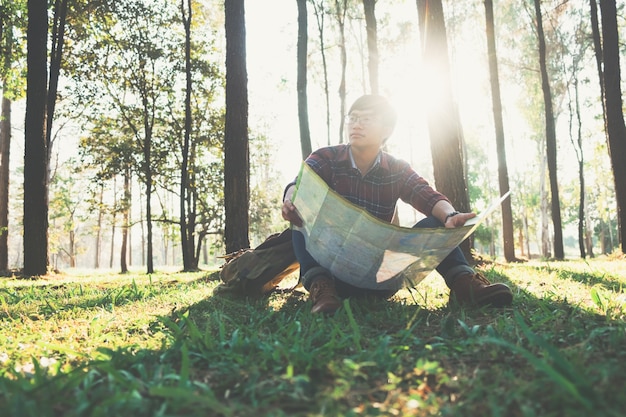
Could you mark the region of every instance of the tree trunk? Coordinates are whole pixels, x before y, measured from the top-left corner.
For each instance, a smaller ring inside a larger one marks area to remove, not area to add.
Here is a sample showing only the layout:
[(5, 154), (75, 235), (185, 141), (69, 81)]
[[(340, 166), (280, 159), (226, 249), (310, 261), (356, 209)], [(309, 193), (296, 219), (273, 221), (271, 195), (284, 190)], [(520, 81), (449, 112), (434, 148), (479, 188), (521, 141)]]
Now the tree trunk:
[(557, 175), (557, 153), (556, 134), (551, 92), (547, 68), (546, 48), (545, 41), (540, 3), (540, 0), (534, 0), (537, 23), (537, 32), (539, 44), (539, 52), (540, 68), (542, 79), (542, 87), (545, 109), (546, 152), (549, 175), (551, 199), (551, 212), (554, 231), (554, 257), (558, 260), (564, 260), (564, 252), (563, 243), (559, 193)]
[(346, 81), (347, 59), (345, 29), (345, 21), (347, 10), (347, 0), (335, 0), (335, 15), (339, 29), (340, 40), (339, 44), (340, 52), (341, 72), (340, 77), (340, 83), (338, 91), (340, 100), (340, 113), (339, 136), (339, 142), (344, 143), (344, 123), (346, 108)]
[(122, 274), (128, 273), (128, 266), (127, 262), (128, 252), (128, 235), (130, 219), (131, 196), (130, 189), (131, 176), (130, 172), (130, 168), (127, 164), (124, 169), (123, 203), (122, 204), (122, 241), (120, 251), (120, 270)]
[(606, 116), (606, 130), (608, 134), (608, 146), (613, 172), (617, 206), (618, 233), (622, 253), (626, 253), (626, 180), (626, 163), (626, 126), (624, 121), (621, 85), (620, 56), (616, 6), (615, 0), (600, 0), (602, 28), (602, 44), (604, 64), (604, 85)]
[[(601, 98), (603, 119), (606, 127), (606, 111), (604, 97), (605, 97), (604, 90), (604, 78), (602, 66), (603, 59), (602, 54), (602, 43), (599, 26), (597, 6), (596, 0), (590, 0), (590, 11), (592, 35), (596, 65), (598, 76)], [(605, 128), (605, 134), (607, 137), (607, 144), (608, 142), (608, 134)]]
[(325, 17), (324, 0), (319, 0), (317, 1), (312, 1), (316, 18), (318, 30), (320, 46), (320, 51), (322, 62), (324, 85), (324, 91), (326, 107), (326, 123), (327, 145), (331, 146), (331, 133), (330, 104), (329, 77), (328, 79), (328, 66), (326, 58), (325, 33)]
[[(113, 268), (114, 258), (116, 227), (116, 216), (117, 212), (115, 208), (112, 212), (111, 235), (111, 244), (109, 252), (109, 269)], [(117, 207), (117, 184), (116, 177), (114, 177), (113, 192), (114, 202), (113, 207)]]
[[(462, 212), (471, 212), (470, 206), (466, 175), (463, 162), (464, 149), (463, 136), (457, 109), (453, 101), (446, 31), (441, 0), (417, 0), (420, 34), (422, 40), (424, 61), (432, 75), (424, 82), (431, 83), (442, 80), (437, 86), (440, 93), (438, 98), (433, 102), (428, 115), (428, 123), (433, 164), (433, 172), (436, 188), (450, 199), (455, 208)], [(468, 259), (472, 260), (471, 249), (471, 242), (469, 238), (461, 244), (461, 248)]]
[(99, 270), (100, 266), (100, 262), (102, 241), (102, 234), (103, 212), (104, 187), (101, 183), (100, 188), (98, 204), (98, 213), (96, 230), (95, 247), (95, 251), (94, 268)]
[(540, 184), (541, 212), (541, 239), (542, 257), (547, 259), (552, 257), (549, 229), (548, 214), (548, 200), (546, 186), (546, 176), (547, 156), (542, 155), (540, 167)]
[(143, 145), (144, 149), (145, 172), (146, 184), (146, 235), (147, 243), (146, 266), (146, 272), (149, 274), (154, 273), (153, 248), (153, 228), (151, 212), (151, 199), (153, 188), (152, 184), (153, 182), (153, 177), (151, 163), (151, 137), (152, 139), (151, 129), (147, 127)]
[(377, 24), (376, 20), (375, 7), (377, 0), (362, 0), (364, 11), (366, 26), (368, 53), (368, 68), (371, 92), (373, 94), (379, 94), (378, 70), (379, 64), (379, 56), (377, 42)]
[(0, 271), (7, 271), (9, 267), (8, 264), (8, 247), (9, 205), (9, 185), (10, 171), (9, 167), (11, 136), (11, 100), (3, 94), (1, 107), (0, 120)]
[(27, 55), (27, 81), (25, 131), (24, 174), (24, 215), (23, 219), (24, 231), (24, 274), (28, 276), (46, 275), (48, 266), (48, 163), (46, 141), (46, 106), (47, 84), (47, 3), (43, 1), (28, 0)]
[[(586, 204), (585, 200), (586, 194), (585, 187), (584, 164), (584, 153), (582, 135), (582, 125), (580, 109), (580, 104), (578, 82), (578, 65), (575, 58), (574, 60), (573, 71), (572, 75), (574, 92), (574, 99), (572, 99), (568, 88), (568, 95), (570, 98), (568, 101), (569, 115), (570, 113), (569, 122), (570, 139), (576, 153), (578, 165), (579, 189), (578, 226), (578, 238), (580, 257), (583, 259), (587, 258), (585, 232), (586, 228), (585, 224), (586, 218), (585, 212)], [(573, 132), (573, 123), (574, 115), (576, 118), (576, 136)]]
[[(498, 161), (498, 169), (499, 187), (500, 195), (506, 194), (509, 190), (509, 183), (508, 170), (506, 156), (502, 110), (495, 38), (493, 4), (493, 0), (485, 0), (486, 29), (490, 74), (495, 131)], [(504, 248), (504, 256), (507, 262), (511, 262), (516, 261), (514, 240), (513, 221), (511, 202), (510, 196), (502, 204), (503, 250)]]
[(298, 114), (300, 133), (300, 138), (302, 158), (304, 159), (310, 155), (312, 151), (308, 114), (307, 81), (307, 63), (308, 25), (306, 0), (297, 0), (298, 12), (298, 30), (297, 53), (297, 86), (298, 108)]
[(60, 73), (62, 58), (63, 47), (67, 13), (67, 0), (55, 0), (50, 59), (50, 73), (49, 77), (47, 101), (46, 138), (46, 144), (48, 153), (47, 157), (49, 162), (51, 157), (52, 147), (52, 126), (55, 109), (58, 86), (58, 81)]
[(246, 42), (244, 0), (225, 0), (226, 65), (226, 107), (224, 149), (224, 172), (225, 248), (228, 253), (244, 248), (248, 248), (250, 244), (248, 232), (249, 224), (249, 153), (248, 130), (248, 102), (246, 56), (245, 40)]
[(181, 176), (180, 191), (180, 225), (181, 245), (184, 271), (191, 271), (195, 269), (194, 264), (194, 252), (193, 229), (189, 229), (187, 221), (187, 215), (190, 210), (190, 196), (191, 192), (189, 182), (189, 165), (190, 139), (192, 127), (191, 101), (192, 85), (191, 50), (191, 29), (192, 13), (191, 0), (187, 0), (187, 6), (185, 9), (185, 0), (181, 0), (181, 10), (185, 33), (185, 73), (186, 77), (185, 108), (184, 136), (182, 150)]

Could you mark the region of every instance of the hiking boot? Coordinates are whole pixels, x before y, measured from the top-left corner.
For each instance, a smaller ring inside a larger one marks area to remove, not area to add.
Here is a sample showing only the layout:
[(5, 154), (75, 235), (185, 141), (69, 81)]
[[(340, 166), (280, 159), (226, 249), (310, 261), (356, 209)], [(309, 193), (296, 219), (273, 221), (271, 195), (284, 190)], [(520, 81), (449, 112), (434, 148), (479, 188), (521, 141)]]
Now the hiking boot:
[(501, 283), (491, 284), (484, 276), (479, 273), (472, 274), (468, 273), (460, 276), (453, 283), (450, 290), (450, 304), (457, 303), (464, 306), (483, 306), (502, 307), (510, 305), (512, 301), (513, 295), (510, 289), (507, 285)]
[(318, 276), (313, 282), (310, 287), (309, 293), (313, 304), (311, 311), (313, 314), (322, 313), (331, 314), (337, 311), (341, 305), (341, 301), (338, 297), (335, 286), (334, 281), (330, 278), (326, 276)]

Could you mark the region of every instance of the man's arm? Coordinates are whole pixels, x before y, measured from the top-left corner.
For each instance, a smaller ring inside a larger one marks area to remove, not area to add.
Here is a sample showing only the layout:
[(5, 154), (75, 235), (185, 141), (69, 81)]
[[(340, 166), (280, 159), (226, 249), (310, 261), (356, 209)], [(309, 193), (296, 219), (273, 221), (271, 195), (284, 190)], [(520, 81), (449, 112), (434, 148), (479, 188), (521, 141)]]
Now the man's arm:
[(451, 228), (460, 227), (464, 225), (466, 221), (474, 217), (476, 217), (476, 213), (461, 213), (457, 212), (454, 208), (448, 201), (444, 200), (439, 200), (433, 207), (431, 214), (443, 223), (446, 228)]
[(293, 195), (295, 191), (295, 184), (289, 184), (286, 189), (284, 193), (282, 209), (281, 210), (281, 214), (284, 219), (290, 222), (299, 227), (303, 226), (302, 225), (302, 220), (297, 213), (296, 208), (293, 204), (291, 200)]

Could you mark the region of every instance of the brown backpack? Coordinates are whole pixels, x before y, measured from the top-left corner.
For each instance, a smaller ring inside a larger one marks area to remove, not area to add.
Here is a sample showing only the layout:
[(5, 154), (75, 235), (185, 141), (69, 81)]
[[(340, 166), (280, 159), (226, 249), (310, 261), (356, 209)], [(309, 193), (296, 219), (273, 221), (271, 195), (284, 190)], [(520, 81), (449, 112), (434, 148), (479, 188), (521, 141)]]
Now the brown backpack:
[(242, 249), (224, 256), (226, 261), (219, 273), (222, 282), (215, 290), (221, 292), (229, 292), (240, 295), (251, 296), (266, 295), (276, 288), (284, 278), (299, 268), (293, 249), (291, 228), (282, 232), (270, 235), (266, 240), (254, 249)]

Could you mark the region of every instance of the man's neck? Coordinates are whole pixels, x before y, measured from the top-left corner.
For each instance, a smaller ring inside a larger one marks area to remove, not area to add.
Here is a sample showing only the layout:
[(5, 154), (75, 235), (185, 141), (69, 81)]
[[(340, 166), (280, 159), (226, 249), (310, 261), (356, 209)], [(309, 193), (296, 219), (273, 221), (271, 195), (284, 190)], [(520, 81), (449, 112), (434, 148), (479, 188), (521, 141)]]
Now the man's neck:
[(367, 173), (374, 163), (379, 153), (380, 149), (370, 148), (372, 147), (361, 148), (357, 148), (351, 145), (351, 153), (355, 164), (363, 176)]

